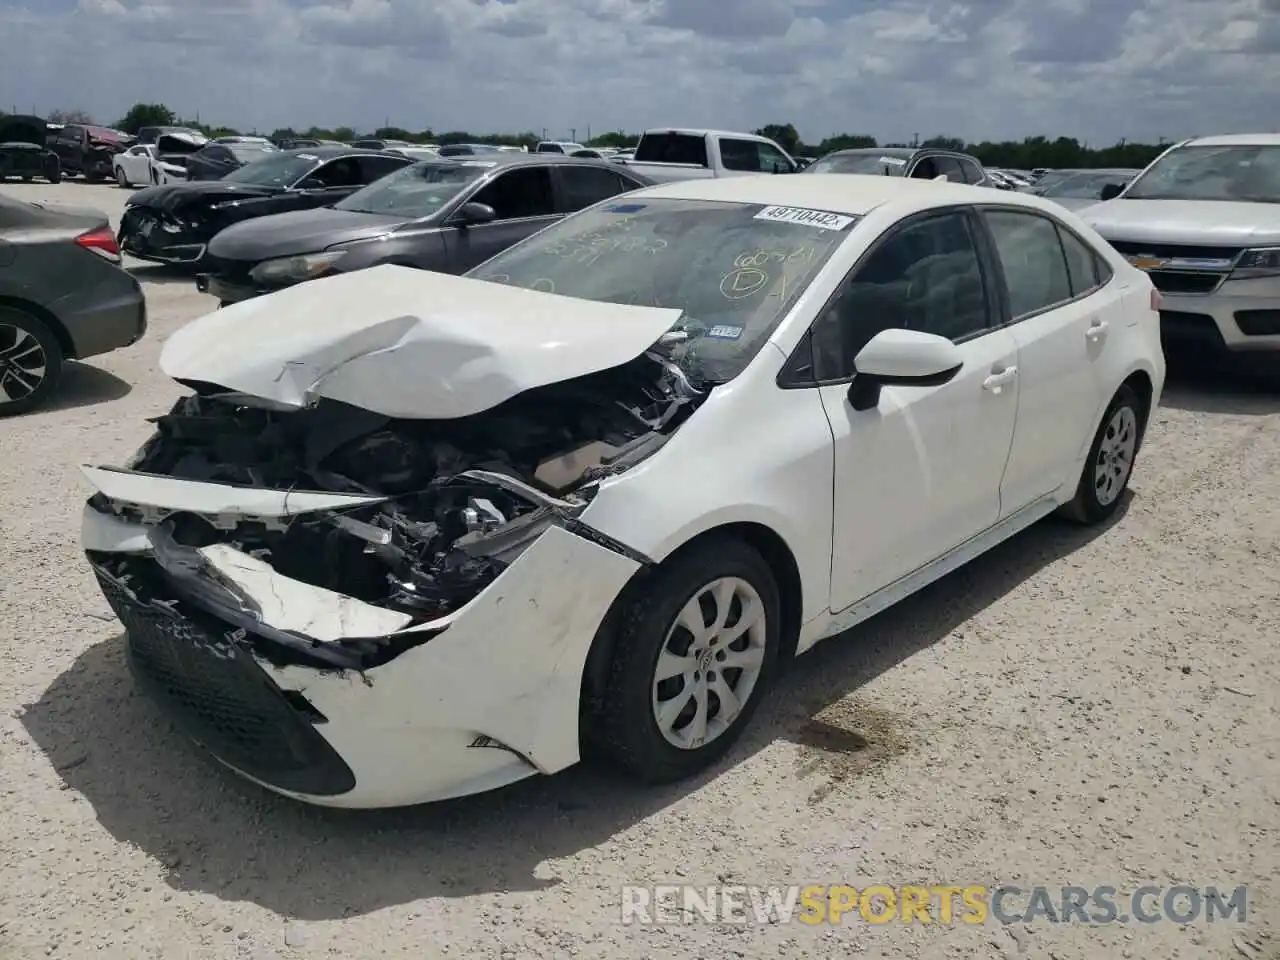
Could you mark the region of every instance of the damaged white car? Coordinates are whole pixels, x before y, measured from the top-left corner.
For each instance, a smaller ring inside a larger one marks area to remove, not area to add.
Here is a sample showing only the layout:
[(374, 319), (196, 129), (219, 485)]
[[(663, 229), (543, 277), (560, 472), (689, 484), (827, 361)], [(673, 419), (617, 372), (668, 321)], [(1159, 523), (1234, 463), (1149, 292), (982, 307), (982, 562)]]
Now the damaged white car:
[(785, 660), (897, 601), (1058, 508), (1095, 523), (1116, 511), (1164, 377), (1152, 284), (1072, 215), (1038, 198), (898, 178), (812, 175), (680, 182), (646, 189), (589, 208), (505, 251), (464, 278), (388, 265), (314, 281), (223, 309), (182, 329), (164, 346), (162, 369), (192, 392), (156, 421), (156, 432), (125, 468), (85, 467), (95, 491), (83, 514), (88, 561), (127, 631), (128, 658), (138, 680), (221, 762), (277, 792), (320, 804), (357, 807), (401, 805), (474, 793), (599, 756), (653, 783), (704, 769), (733, 744)]

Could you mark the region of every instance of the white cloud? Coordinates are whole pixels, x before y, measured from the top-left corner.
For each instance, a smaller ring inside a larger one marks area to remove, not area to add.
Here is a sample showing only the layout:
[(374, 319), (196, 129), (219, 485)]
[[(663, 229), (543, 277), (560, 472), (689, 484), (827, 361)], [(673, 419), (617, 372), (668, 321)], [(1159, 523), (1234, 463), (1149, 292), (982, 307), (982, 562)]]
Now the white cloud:
[(5, 37), (0, 87), (21, 111), (79, 107), (110, 123), (138, 100), (165, 102), (182, 114), (245, 128), (349, 125), (365, 131), (389, 121), (412, 129), (577, 132), (671, 124), (753, 128), (769, 122), (792, 122), (808, 140), (839, 132), (866, 132), (885, 140), (942, 133), (974, 139), (1072, 135), (1096, 144), (1276, 126), (1274, 91), (1280, 83), (1280, 0), (882, 0), (632, 0), (373, 0), (0, 0), (0, 35)]

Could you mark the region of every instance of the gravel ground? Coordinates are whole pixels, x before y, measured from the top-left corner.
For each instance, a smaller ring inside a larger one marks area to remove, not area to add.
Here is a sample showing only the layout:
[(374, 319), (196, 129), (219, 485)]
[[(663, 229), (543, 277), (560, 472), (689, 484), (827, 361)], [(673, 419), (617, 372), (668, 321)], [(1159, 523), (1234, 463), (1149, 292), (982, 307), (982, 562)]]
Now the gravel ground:
[[(185, 280), (142, 266), (153, 327), (137, 346), (73, 367), (52, 407), (0, 425), (0, 823), (0, 956), (223, 958), (349, 957), (683, 957), (1102, 958), (1277, 957), (1280, 714), (1280, 392), (1239, 392), (1230, 377), (1174, 382), (1152, 424), (1123, 517), (1106, 529), (1082, 531), (1049, 520), (796, 665), (725, 766), (696, 782), (647, 792), (581, 769), (465, 801), (399, 811), (348, 813), (308, 809), (233, 778), (197, 754), (135, 690), (124, 669), (121, 635), (77, 550), (81, 462), (121, 463), (179, 391), (156, 368), (165, 336), (214, 305)], [(797, 924), (622, 926), (621, 884), (749, 884), (1108, 884), (1127, 892), (1145, 884), (1250, 885), (1248, 921), (1188, 924), (870, 925), (854, 918), (839, 928)], [(105, 186), (9, 184), (6, 194), (98, 206), (118, 218), (126, 192)]]

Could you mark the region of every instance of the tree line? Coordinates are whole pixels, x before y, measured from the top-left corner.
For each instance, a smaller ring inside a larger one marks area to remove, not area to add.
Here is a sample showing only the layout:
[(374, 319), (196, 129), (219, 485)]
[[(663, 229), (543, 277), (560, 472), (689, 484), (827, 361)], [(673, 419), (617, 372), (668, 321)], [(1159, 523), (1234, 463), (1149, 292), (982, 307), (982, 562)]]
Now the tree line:
[[(939, 147), (969, 153), (987, 166), (1018, 169), (1051, 168), (1143, 168), (1169, 145), (1165, 141), (1155, 144), (1135, 143), (1124, 140), (1109, 146), (1093, 147), (1074, 138), (1035, 136), (1013, 141), (967, 143), (963, 138), (940, 134), (915, 143), (881, 143), (871, 135), (844, 133), (828, 137), (817, 143), (805, 143), (792, 123), (766, 125), (752, 132), (772, 139), (794, 156), (818, 157), (838, 149), (915, 146)], [(433, 144), (482, 143), (533, 148), (542, 137), (533, 131), (499, 134), (479, 134), (463, 131), (412, 130), (396, 126), (382, 126), (365, 135), (349, 127), (297, 129), (283, 126), (265, 134), (183, 118), (165, 104), (136, 103), (112, 127), (131, 134), (146, 126), (180, 125), (195, 128), (212, 137), (248, 134), (263, 135), (275, 140), (303, 137), (326, 140), (349, 141), (364, 136)], [(613, 130), (591, 138), (587, 146), (621, 148), (635, 146), (641, 134)], [(52, 110), (48, 117), (52, 122), (93, 123), (93, 119), (83, 110)]]

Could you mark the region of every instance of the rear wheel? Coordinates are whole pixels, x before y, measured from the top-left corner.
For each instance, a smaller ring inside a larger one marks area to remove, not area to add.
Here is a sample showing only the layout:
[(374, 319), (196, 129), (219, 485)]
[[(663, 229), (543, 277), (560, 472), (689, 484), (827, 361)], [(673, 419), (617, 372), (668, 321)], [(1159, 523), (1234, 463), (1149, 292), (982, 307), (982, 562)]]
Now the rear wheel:
[(0, 416), (24, 413), (40, 405), (55, 389), (62, 373), (63, 355), (58, 340), (45, 323), (27, 313), (9, 308), (0, 308)]
[(1092, 444), (1074, 499), (1061, 509), (1064, 515), (1080, 523), (1091, 524), (1105, 521), (1118, 509), (1130, 479), (1144, 428), (1145, 411), (1139, 395), (1130, 387), (1124, 384), (1116, 393), (1106, 411)]
[(643, 591), (622, 614), (606, 684), (585, 732), (592, 753), (649, 783), (669, 782), (694, 774), (722, 758), (745, 729), (769, 685), (777, 660), (781, 626), (779, 589), (768, 565), (756, 550), (734, 537), (717, 537), (703, 541), (659, 567)]
[(118, 186), (122, 188), (128, 188), (130, 185), (124, 170), (121, 166), (117, 165), (115, 168), (115, 175)]
[(44, 165), (45, 177), (51, 184), (57, 184), (61, 182), (62, 178), (62, 171), (60, 161), (56, 155), (52, 155), (47, 157)]

